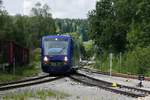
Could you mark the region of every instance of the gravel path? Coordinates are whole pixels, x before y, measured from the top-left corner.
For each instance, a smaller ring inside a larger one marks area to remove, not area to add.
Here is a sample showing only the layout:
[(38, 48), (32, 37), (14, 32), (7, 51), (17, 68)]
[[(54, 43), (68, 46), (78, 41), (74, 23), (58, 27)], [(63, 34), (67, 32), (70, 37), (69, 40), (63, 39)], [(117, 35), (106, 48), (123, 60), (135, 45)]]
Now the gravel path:
[[(71, 80), (72, 79), (66, 78), (62, 78), (64, 79), (60, 79), (52, 82), (36, 85), (28, 87), (21, 88), (19, 89), (15, 89), (3, 92), (2, 94), (4, 95), (10, 93), (21, 93), (19, 92), (27, 90), (31, 91), (29, 90), (36, 91), (37, 89), (40, 90), (45, 89), (49, 89), (54, 91), (58, 91), (69, 95), (68, 97), (62, 99), (54, 98), (47, 98), (47, 100), (77, 100), (137, 100), (137, 98), (128, 97), (123, 95), (118, 94), (107, 91), (104, 90), (96, 87), (92, 87), (88, 86), (82, 84)], [(34, 100), (33, 98), (30, 100)], [(141, 100), (140, 98), (139, 100)], [(143, 98), (142, 100), (144, 100)], [(149, 100), (148, 98), (147, 100)]]

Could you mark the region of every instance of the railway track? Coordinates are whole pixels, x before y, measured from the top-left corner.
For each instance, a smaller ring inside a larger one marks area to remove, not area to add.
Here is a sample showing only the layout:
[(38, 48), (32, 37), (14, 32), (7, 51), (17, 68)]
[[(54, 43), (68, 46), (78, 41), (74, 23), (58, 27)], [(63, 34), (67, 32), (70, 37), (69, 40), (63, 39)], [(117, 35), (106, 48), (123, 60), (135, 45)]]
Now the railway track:
[(49, 75), (41, 75), (43, 76), (35, 77), (34, 77), (27, 79), (15, 81), (5, 83), (1, 83), (0, 86), (1, 87), (8, 85), (16, 84), (20, 83), (27, 82), (35, 80), (43, 79), (44, 78), (49, 77)]
[(40, 84), (53, 81), (63, 78), (65, 76), (53, 77), (49, 77), (49, 75), (45, 75), (43, 76), (42, 76), (34, 78), (23, 80), (17, 81), (6, 83), (0, 84), (0, 91), (3, 91), (13, 89), (24, 87), (33, 85)]
[[(121, 85), (122, 84), (117, 84), (117, 87), (112, 87), (112, 83), (111, 82), (107, 82), (102, 80), (91, 77), (85, 74), (80, 73), (76, 73), (76, 74), (71, 75), (68, 77), (79, 82), (92, 86), (96, 86), (104, 89), (107, 90), (117, 93), (126, 95), (134, 97), (146, 97), (144, 96), (150, 95), (150, 91), (141, 89), (139, 88), (132, 87)], [(18, 88), (34, 85), (38, 84), (42, 84), (42, 83), (54, 81), (65, 77), (66, 76), (53, 77), (49, 77), (49, 75), (44, 75), (42, 76), (36, 77), (24, 80), (23, 80), (12, 82), (0, 84), (0, 91), (2, 91)]]
[[(138, 76), (134, 75), (130, 75), (119, 73), (112, 73), (112, 76), (121, 77), (134, 79), (138, 79)], [(108, 72), (103, 72), (96, 70), (87, 68), (83, 68), (83, 66), (81, 70), (93, 73), (97, 74), (110, 75), (110, 73)], [(145, 80), (150, 81), (150, 77), (145, 77)]]
[(79, 70), (81, 70), (92, 73), (105, 75), (109, 75), (109, 73), (107, 72), (102, 72), (94, 70), (88, 69), (90, 68), (84, 68), (84, 67)]
[(120, 94), (127, 95), (127, 96), (136, 97), (136, 98), (139, 97), (144, 97), (150, 94), (150, 91), (145, 90), (137, 88), (126, 86), (118, 84), (117, 83), (118, 87), (112, 87), (112, 83), (111, 82), (107, 82), (102, 80), (96, 79), (94, 78), (81, 73), (77, 73), (75, 74), (70, 76), (70, 78), (76, 81), (92, 86), (96, 86), (104, 89), (110, 91)]

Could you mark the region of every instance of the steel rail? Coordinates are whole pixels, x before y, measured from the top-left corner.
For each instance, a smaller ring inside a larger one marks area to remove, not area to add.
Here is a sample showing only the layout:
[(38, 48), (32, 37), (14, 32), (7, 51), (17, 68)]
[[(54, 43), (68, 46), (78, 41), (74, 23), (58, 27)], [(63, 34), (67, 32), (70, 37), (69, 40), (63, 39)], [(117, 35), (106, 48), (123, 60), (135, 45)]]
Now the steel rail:
[(40, 80), (27, 83), (26, 82), (17, 84), (9, 85), (7, 87), (7, 85), (3, 87), (0, 87), (0, 91), (10, 90), (11, 89), (22, 88), (23, 87), (35, 85), (43, 83), (50, 82), (63, 78), (65, 77), (63, 76), (58, 77), (52, 78)]
[(133, 97), (137, 97), (135, 98), (139, 97), (143, 97), (148, 95), (149, 93), (148, 91), (148, 93), (144, 91), (139, 91), (142, 93), (134, 93), (130, 91), (127, 91), (121, 90), (121, 87), (116, 87), (118, 88), (111, 87), (111, 84), (113, 83), (103, 81), (103, 80), (96, 79), (92, 77), (85, 75), (86, 74), (76, 73), (78, 74), (71, 75), (70, 78), (79, 82), (92, 86), (96, 86), (104, 89), (107, 90), (117, 93), (130, 96)]
[(44, 76), (34, 77), (30, 77), (32, 78), (22, 80), (14, 81), (6, 83), (1, 83), (0, 86), (1, 87), (8, 85), (16, 84), (26, 82), (37, 80), (42, 79), (50, 76), (48, 75), (42, 75)]
[[(150, 94), (150, 91), (149, 90), (145, 90), (140, 88), (133, 87), (120, 84), (117, 84), (117, 86), (121, 88), (125, 88), (132, 89), (137, 91), (148, 92), (146, 93)], [(84, 71), (89, 72), (97, 74), (100, 74), (105, 75), (102, 73), (97, 71), (93, 71), (89, 69), (85, 68), (82, 68), (87, 70)], [(110, 82), (108, 82), (104, 81), (108, 84), (113, 84)], [(102, 79), (101, 81), (103, 81)], [(81, 70), (82, 70), (83, 69), (81, 69)], [(100, 79), (99, 78), (99, 80), (100, 80)]]

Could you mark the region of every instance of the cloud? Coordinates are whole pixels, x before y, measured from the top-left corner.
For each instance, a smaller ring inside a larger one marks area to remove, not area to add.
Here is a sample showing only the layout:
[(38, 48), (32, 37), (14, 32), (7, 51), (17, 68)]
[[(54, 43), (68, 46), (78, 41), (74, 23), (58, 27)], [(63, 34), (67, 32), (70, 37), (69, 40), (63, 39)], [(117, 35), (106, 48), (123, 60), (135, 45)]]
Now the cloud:
[(91, 10), (95, 8), (96, 0), (49, 0), (48, 3), (49, 4), (51, 9), (52, 9), (52, 13), (53, 17), (62, 18), (86, 18), (87, 16), (88, 11)]
[(41, 2), (39, 3), (43, 4), (47, 3), (51, 9), (52, 14), (54, 18), (86, 18), (87, 16), (88, 11), (93, 9), (95, 8), (96, 0), (24, 0), (24, 3), (23, 12), (25, 15), (29, 15), (32, 8), (37, 2)]
[(9, 12), (10, 15), (22, 14), (23, 10), (23, 0), (1, 0), (3, 1), (3, 5), (5, 9)]
[(31, 10), (37, 2), (40, 2), (42, 5), (48, 2), (45, 2), (48, 0), (24, 0), (23, 5), (23, 11), (24, 15), (29, 15), (31, 11)]

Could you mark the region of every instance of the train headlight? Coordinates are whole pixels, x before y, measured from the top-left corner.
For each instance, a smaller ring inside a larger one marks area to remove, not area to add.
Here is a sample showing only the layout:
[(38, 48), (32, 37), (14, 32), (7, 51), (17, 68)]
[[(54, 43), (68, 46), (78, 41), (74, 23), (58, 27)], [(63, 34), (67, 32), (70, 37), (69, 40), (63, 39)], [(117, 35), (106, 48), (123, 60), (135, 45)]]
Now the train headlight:
[(43, 62), (48, 62), (48, 57), (45, 56), (43, 60), (45, 61)]
[(64, 60), (66, 63), (68, 60), (68, 59), (65, 55)]

